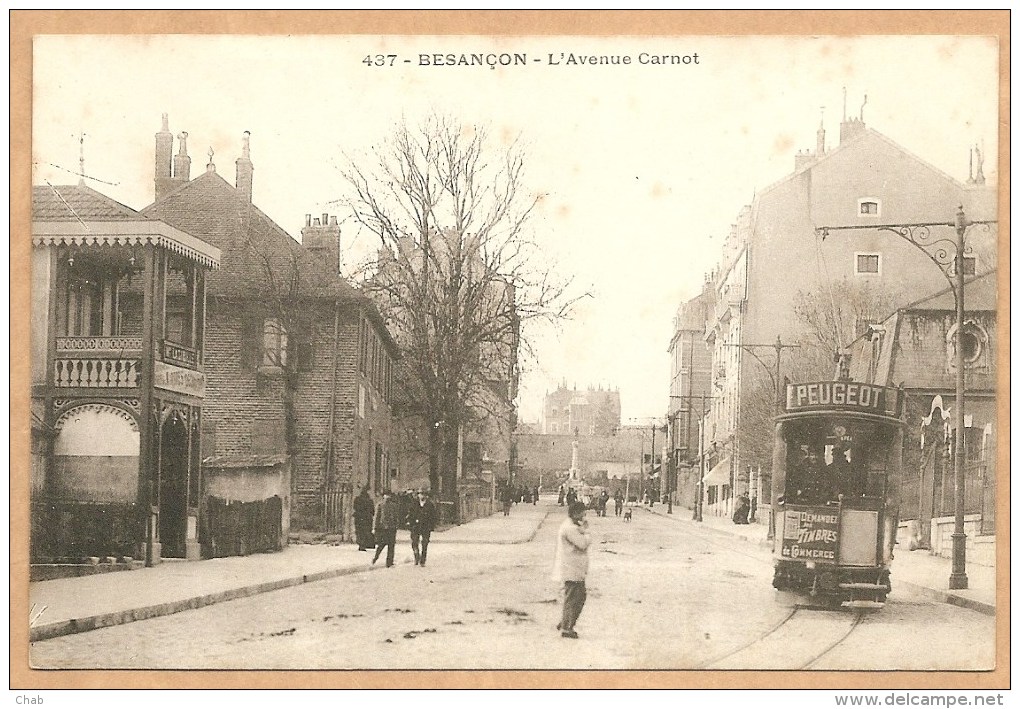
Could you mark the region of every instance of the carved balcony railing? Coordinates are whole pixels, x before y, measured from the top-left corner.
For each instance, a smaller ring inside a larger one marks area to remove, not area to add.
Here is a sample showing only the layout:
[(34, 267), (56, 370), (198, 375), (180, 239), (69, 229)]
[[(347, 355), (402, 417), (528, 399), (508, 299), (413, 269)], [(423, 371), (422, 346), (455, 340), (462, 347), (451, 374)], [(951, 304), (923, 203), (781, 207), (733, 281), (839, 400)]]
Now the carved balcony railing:
[(58, 355), (69, 355), (88, 358), (96, 357), (140, 355), (142, 347), (142, 337), (110, 336), (76, 336), (74, 337), (56, 337), (56, 348)]
[(167, 340), (163, 340), (161, 357), (163, 361), (190, 369), (198, 369), (199, 359), (199, 354), (198, 350)]
[(76, 388), (134, 388), (138, 387), (139, 360), (118, 358), (58, 358), (54, 361), (54, 383), (55, 387)]

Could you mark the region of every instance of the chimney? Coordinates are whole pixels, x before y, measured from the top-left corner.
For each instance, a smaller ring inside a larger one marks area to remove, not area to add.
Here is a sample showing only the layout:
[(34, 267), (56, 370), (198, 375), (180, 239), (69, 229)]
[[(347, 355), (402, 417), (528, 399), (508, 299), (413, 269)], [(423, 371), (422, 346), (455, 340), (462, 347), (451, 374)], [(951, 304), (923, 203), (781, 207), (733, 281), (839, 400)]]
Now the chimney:
[(305, 219), (306, 224), (301, 233), (301, 245), (318, 259), (326, 263), (330, 272), (338, 275), (340, 271), (340, 228), (336, 217), (323, 214), (321, 218), (312, 218), (310, 214), (306, 214)]
[(864, 133), (866, 129), (866, 125), (863, 120), (863, 109), (867, 102), (867, 95), (865, 94), (860, 110), (860, 115), (857, 117), (846, 118), (845, 111), (845, 97), (844, 100), (844, 118), (840, 125), (840, 145), (842, 145), (845, 141), (856, 137)]
[(157, 201), (174, 189), (171, 170), (172, 164), (172, 154), (173, 136), (168, 127), (168, 114), (163, 113), (161, 131), (155, 134), (154, 179), (154, 196)]
[(174, 180), (178, 185), (186, 183), (190, 180), (190, 175), (191, 159), (187, 152), (186, 140), (188, 136), (188, 132), (182, 132), (178, 135), (179, 143), (179, 152), (174, 158)]
[(798, 171), (810, 165), (816, 161), (816, 155), (808, 150), (799, 150), (795, 156), (795, 171)]
[(252, 199), (253, 165), (250, 159), (250, 132), (246, 130), (243, 134), (242, 156), (236, 161), (236, 178), (235, 185), (237, 189), (249, 203)]

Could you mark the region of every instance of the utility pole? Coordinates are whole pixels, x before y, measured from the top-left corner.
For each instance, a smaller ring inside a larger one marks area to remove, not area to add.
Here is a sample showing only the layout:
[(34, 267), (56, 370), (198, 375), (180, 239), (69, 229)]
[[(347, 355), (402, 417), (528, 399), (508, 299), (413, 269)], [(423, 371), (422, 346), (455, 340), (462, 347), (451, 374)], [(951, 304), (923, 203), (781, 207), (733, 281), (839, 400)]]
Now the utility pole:
[(675, 415), (671, 417), (667, 413), (667, 426), (670, 437), (670, 441), (668, 449), (668, 465), (666, 486), (667, 492), (667, 514), (673, 514), (673, 502), (672, 498), (673, 486), (673, 480), (676, 473), (676, 462), (675, 458), (676, 442), (676, 424)]
[[(708, 403), (718, 397), (707, 395), (671, 395), (671, 398), (687, 402), (686, 409), (688, 421), (691, 415), (694, 401), (700, 401), (699, 445), (698, 450), (699, 471), (698, 482), (695, 487), (696, 495), (693, 521), (702, 521), (702, 505), (704, 494), (704, 482), (705, 472), (704, 468), (705, 458), (704, 452), (705, 418), (708, 408)], [(685, 442), (689, 451), (690, 443), (689, 438)]]
[[(745, 343), (726, 343), (726, 347), (736, 347), (748, 352), (761, 364), (771, 378), (775, 395), (775, 403), (778, 410), (783, 399), (781, 375), (781, 354), (784, 349), (800, 348), (800, 345), (782, 343), (781, 336), (777, 335), (775, 343), (769, 344)], [(775, 353), (774, 371), (765, 361), (760, 358), (755, 350), (772, 349)]]
[[(781, 336), (777, 335), (775, 343), (770, 344), (760, 343), (726, 343), (726, 347), (736, 347), (751, 354), (763, 367), (772, 381), (774, 394), (774, 408), (777, 413), (782, 408), (783, 396), (781, 374), (781, 359), (783, 350), (797, 348), (801, 345), (782, 343)], [(755, 352), (762, 349), (771, 349), (775, 351), (774, 370)], [(737, 492), (736, 488), (737, 478), (740, 474), (738, 469), (734, 474), (734, 488), (733, 493), (735, 501)], [(737, 440), (739, 441), (739, 431), (734, 431)], [(748, 473), (748, 487), (750, 483), (750, 473)]]

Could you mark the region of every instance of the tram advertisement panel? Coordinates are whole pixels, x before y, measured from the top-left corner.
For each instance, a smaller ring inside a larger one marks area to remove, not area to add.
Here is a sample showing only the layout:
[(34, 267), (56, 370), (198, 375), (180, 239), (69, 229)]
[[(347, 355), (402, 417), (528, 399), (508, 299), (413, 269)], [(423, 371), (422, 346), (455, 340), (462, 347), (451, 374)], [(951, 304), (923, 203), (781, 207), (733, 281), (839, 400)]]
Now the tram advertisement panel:
[(783, 536), (780, 557), (801, 561), (819, 561), (835, 563), (838, 544), (839, 511), (831, 507), (787, 507), (784, 512)]
[(823, 381), (818, 382), (791, 384), (787, 385), (786, 398), (786, 410), (790, 412), (806, 410), (829, 409), (866, 412), (898, 418), (900, 411), (899, 391), (892, 388), (847, 381)]

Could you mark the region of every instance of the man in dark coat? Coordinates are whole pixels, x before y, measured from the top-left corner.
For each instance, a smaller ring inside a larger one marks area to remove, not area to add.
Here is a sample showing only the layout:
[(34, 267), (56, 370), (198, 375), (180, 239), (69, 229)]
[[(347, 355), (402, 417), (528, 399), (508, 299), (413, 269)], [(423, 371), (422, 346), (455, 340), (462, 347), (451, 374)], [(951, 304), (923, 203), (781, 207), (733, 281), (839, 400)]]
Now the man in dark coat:
[(401, 521), (399, 505), (391, 492), (387, 490), (383, 492), (384, 498), (376, 510), (374, 528), (376, 543), (376, 551), (372, 564), (377, 562), (383, 549), (387, 547), (386, 567), (392, 567), (394, 563), (396, 534)]
[(372, 537), (372, 527), (375, 505), (369, 493), (368, 486), (364, 486), (354, 501), (354, 520), (356, 540), (360, 551), (365, 551), (374, 546), (374, 541)]
[(503, 488), (501, 495), (501, 500), (503, 507), (503, 512), (504, 516), (508, 516), (514, 499), (514, 490), (508, 485)]
[(425, 566), (427, 557), (427, 552), (431, 534), (437, 524), (438, 518), (436, 507), (429, 498), (427, 491), (419, 489), (416, 501), (411, 504), (408, 514), (407, 520), (410, 531), (411, 543), (416, 565)]

